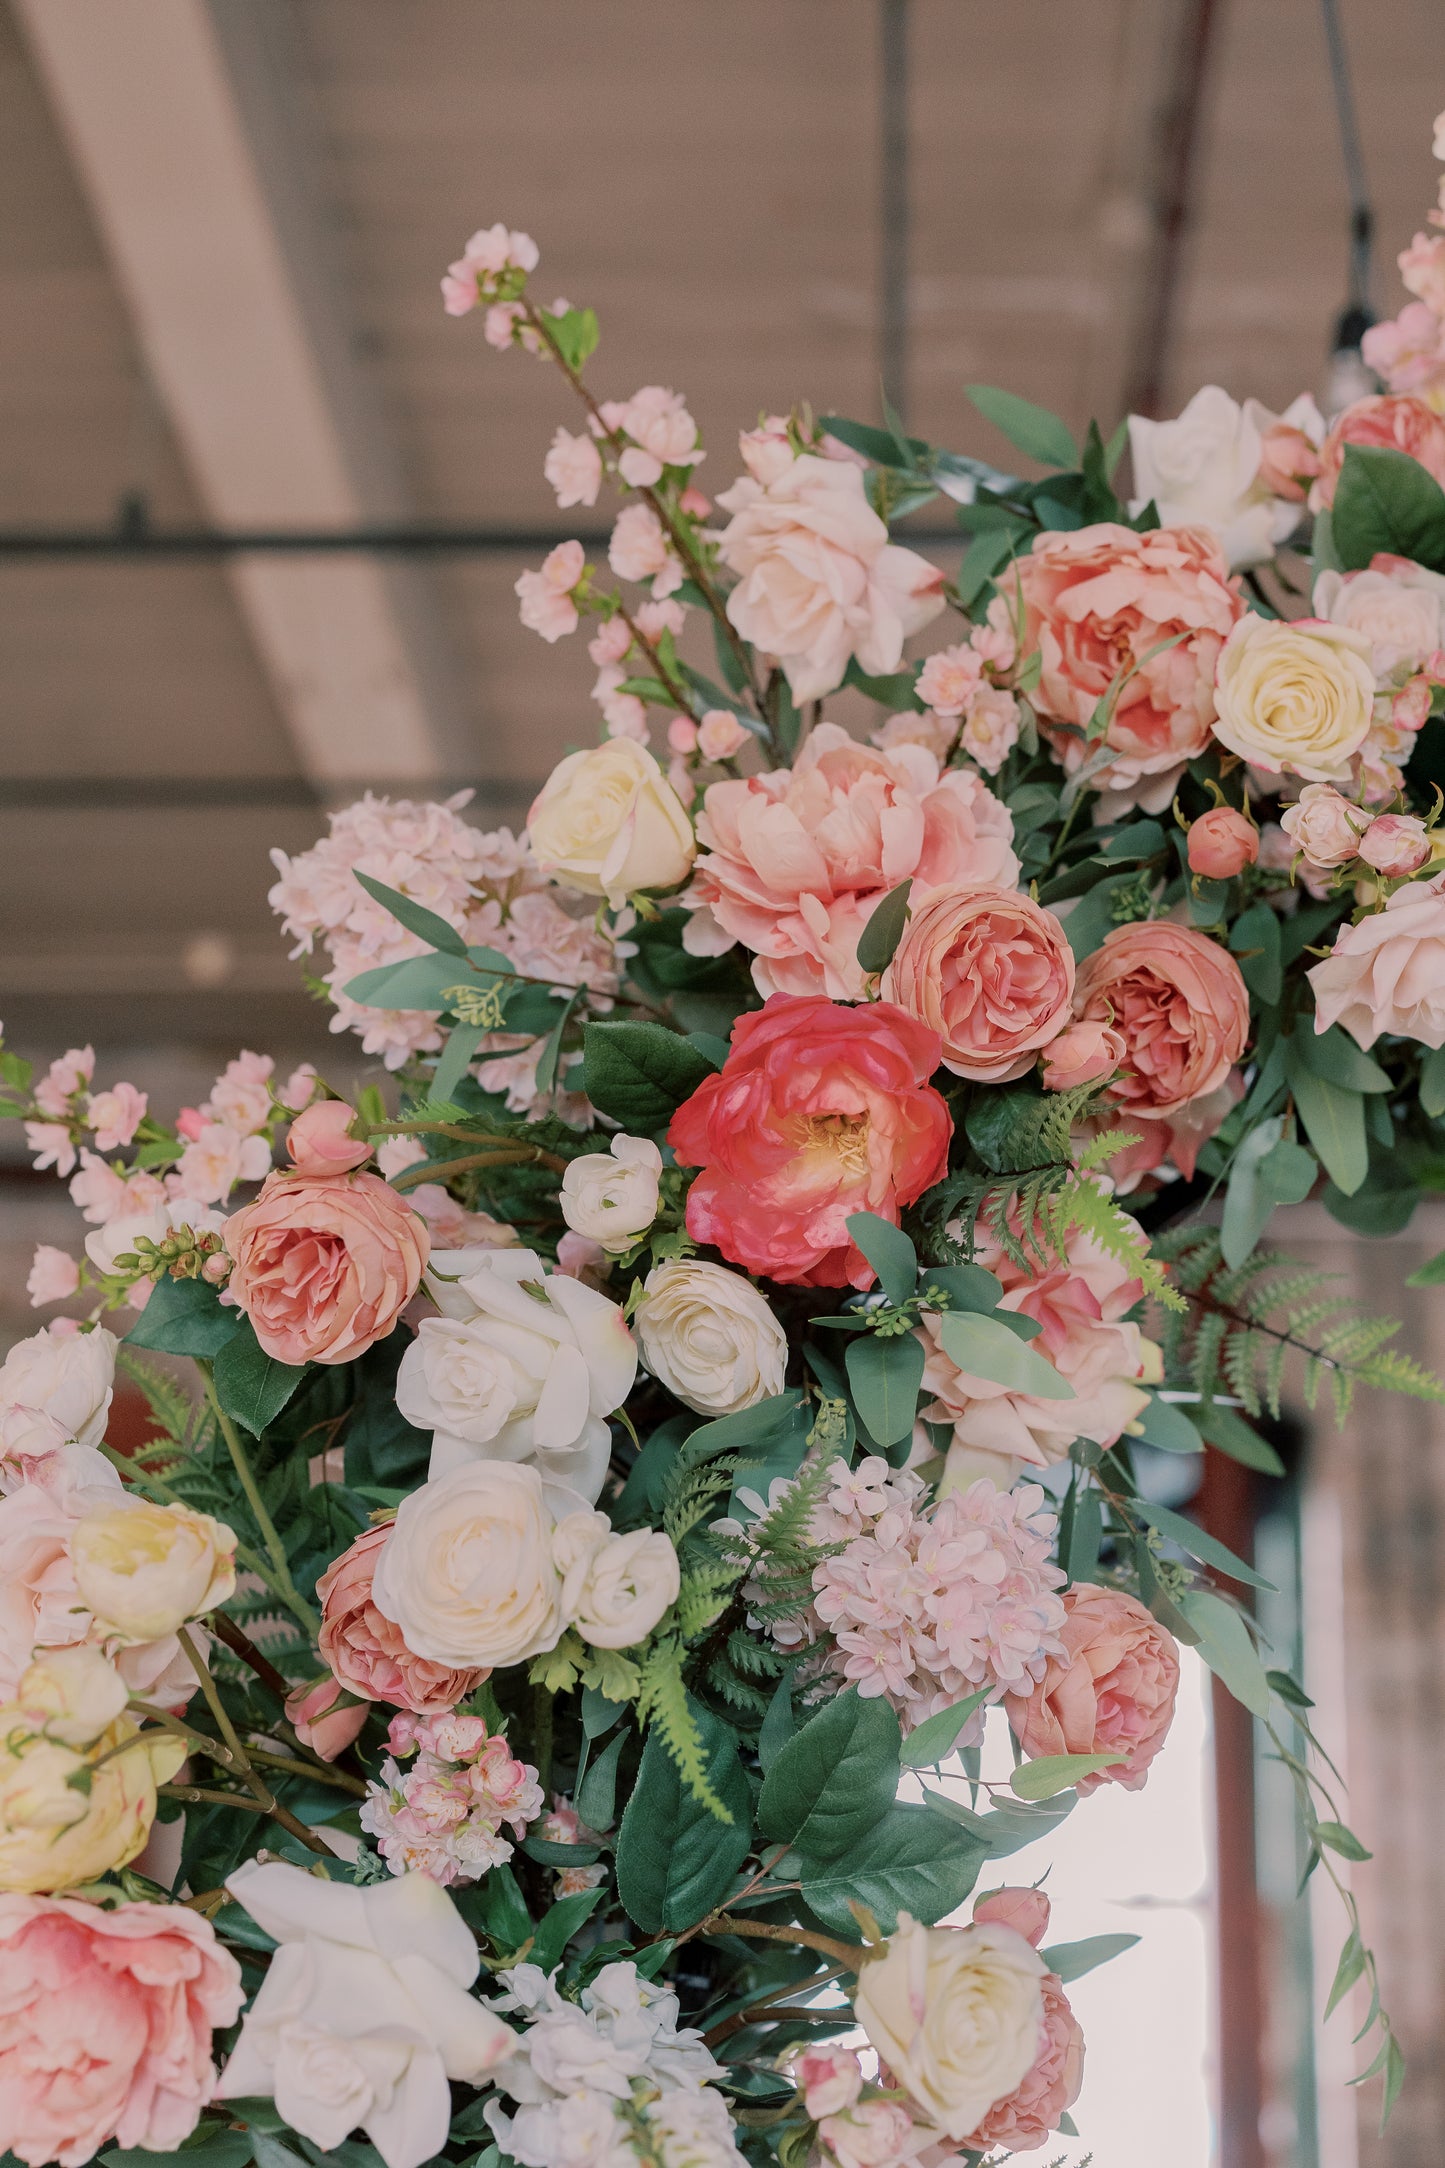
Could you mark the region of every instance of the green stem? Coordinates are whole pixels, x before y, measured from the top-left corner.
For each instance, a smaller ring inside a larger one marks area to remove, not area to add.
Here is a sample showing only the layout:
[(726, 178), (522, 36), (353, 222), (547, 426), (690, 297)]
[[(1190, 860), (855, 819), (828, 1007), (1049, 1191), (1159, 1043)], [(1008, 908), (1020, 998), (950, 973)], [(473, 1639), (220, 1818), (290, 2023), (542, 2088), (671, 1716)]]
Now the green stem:
[(791, 1925), (783, 1926), (755, 1920), (738, 1919), (724, 1912), (715, 1912), (702, 1922), (698, 1932), (707, 1935), (733, 1935), (805, 1946), (817, 1950), (844, 1970), (857, 1973), (866, 1952), (833, 1938)]
[(533, 1146), (507, 1150), (492, 1150), (440, 1160), (429, 1160), (408, 1168), (392, 1179), (391, 1186), (398, 1191), (447, 1178), (462, 1171), (555, 1162), (556, 1167), (565, 1167), (565, 1162)]
[(272, 1571), (267, 1579), (310, 1636), (315, 1637), (321, 1623), (318, 1615), (297, 1592), (291, 1577), (287, 1555), (263, 1498), (237, 1430), (221, 1406), (214, 1384), (212, 1363), (196, 1358), (206, 1397), (220, 1429), (236, 1473), (271, 1562)]
[(324, 1857), (331, 1857), (330, 1848), (275, 1797), (254, 1767), (226, 1711), (202, 1656), (189, 1632), (182, 1627), (178, 1636), (195, 1673), (209, 1708), (222, 1734), (234, 1770), (252, 1793), (260, 1811), (274, 1819), (308, 1848)]

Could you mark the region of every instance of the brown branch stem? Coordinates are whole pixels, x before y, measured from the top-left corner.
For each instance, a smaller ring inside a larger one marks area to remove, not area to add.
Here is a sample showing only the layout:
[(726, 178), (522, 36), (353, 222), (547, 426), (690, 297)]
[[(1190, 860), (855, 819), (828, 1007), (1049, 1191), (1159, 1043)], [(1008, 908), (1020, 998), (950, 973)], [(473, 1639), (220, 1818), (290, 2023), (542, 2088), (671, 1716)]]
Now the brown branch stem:
[(723, 1912), (715, 1912), (704, 1920), (697, 1931), (705, 1935), (733, 1935), (805, 1946), (817, 1950), (844, 1970), (857, 1973), (866, 1953), (859, 1948), (796, 1926), (741, 1919)]

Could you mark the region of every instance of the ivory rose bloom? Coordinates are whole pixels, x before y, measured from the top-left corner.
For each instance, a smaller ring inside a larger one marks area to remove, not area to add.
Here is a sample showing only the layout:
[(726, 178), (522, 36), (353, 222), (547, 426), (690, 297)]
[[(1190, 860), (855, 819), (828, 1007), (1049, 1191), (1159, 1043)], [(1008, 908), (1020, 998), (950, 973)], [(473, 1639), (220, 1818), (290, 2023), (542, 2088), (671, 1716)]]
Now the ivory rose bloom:
[(942, 1176), (952, 1125), (943, 1097), (927, 1082), (941, 1054), (937, 1035), (886, 1001), (854, 1009), (776, 994), (759, 1011), (738, 1018), (724, 1069), (705, 1080), (674, 1114), (667, 1137), (680, 1164), (702, 1168), (689, 1193), (685, 1220), (694, 1240), (715, 1244), (729, 1260), (786, 1284), (869, 1287), (876, 1276), (846, 1230), (847, 1216), (863, 1209), (897, 1223), (901, 1209)]
[(676, 1599), (681, 1584), (677, 1552), (665, 1532), (643, 1529), (622, 1535), (614, 1534), (604, 1513), (574, 1513), (558, 1524), (553, 1543), (554, 1560), (563, 1578), (561, 1604), (565, 1619), (591, 1646), (612, 1649), (632, 1648), (647, 1637)]
[(673, 888), (689, 874), (696, 848), (691, 821), (652, 753), (628, 737), (617, 737), (596, 748), (568, 755), (555, 769), (529, 811), (528, 836), (539, 868), (564, 886), (606, 898), (615, 910), (636, 891)]
[(486, 1675), (485, 1668), (441, 1665), (411, 1652), (396, 1625), (375, 1605), (372, 1584), (378, 1558), (391, 1534), (389, 1525), (370, 1527), (317, 1579), (316, 1590), (322, 1613), (317, 1649), (339, 1685), (362, 1700), (377, 1701), (424, 1716), (440, 1715), (469, 1697)]
[(1350, 444), (1398, 450), (1417, 460), (1436, 481), (1445, 484), (1445, 421), (1417, 396), (1385, 394), (1368, 396), (1355, 402), (1336, 418), (1323, 442), (1320, 454), (1321, 474), (1310, 491), (1310, 508), (1315, 511), (1332, 506), (1346, 447)]
[(1249, 1031), (1249, 997), (1237, 962), (1224, 947), (1195, 930), (1166, 920), (1132, 922), (1114, 929), (1080, 967), (1075, 1000), (1080, 1015), (1109, 1022), (1125, 1042), (1122, 1070), (1110, 1089), (1110, 1097), (1133, 1114), (1153, 1121), (1173, 1115), (1189, 1102), (1217, 1089), (1243, 1054)]
[(1224, 880), (1233, 878), (1258, 859), (1259, 831), (1245, 814), (1228, 805), (1213, 807), (1190, 824), (1187, 837), (1188, 864), (1192, 872), (1207, 879)]
[(888, 542), (888, 529), (867, 501), (861, 469), (806, 453), (786, 465), (767, 485), (745, 476), (717, 500), (733, 516), (719, 538), (719, 555), (738, 580), (727, 600), (727, 615), (743, 638), (781, 662), (796, 702), (817, 700), (840, 686), (851, 657), (870, 675), (886, 675), (899, 668), (905, 640), (931, 622), (944, 607), (942, 574), (914, 552)]
[(1436, 1050), (1445, 1043), (1445, 874), (1395, 890), (1383, 910), (1339, 930), (1331, 954), (1307, 972), (1315, 995), (1317, 1032), (1339, 1023), (1365, 1050), (1383, 1034), (1395, 1034)]
[(70, 1538), (70, 1557), (77, 1593), (102, 1628), (136, 1644), (159, 1640), (223, 1602), (234, 1592), (236, 1536), (228, 1526), (182, 1504), (158, 1505), (134, 1495), (121, 1495), (97, 1501), (77, 1524)]
[(103, 1440), (113, 1392), (117, 1339), (102, 1326), (83, 1332), (50, 1326), (12, 1346), (0, 1368), (0, 1419), (20, 1409), (52, 1419), (60, 1439), (70, 1439), (87, 1446), (98, 1446)]
[[(294, 1367), (312, 1361), (328, 1365), (353, 1361), (390, 1332), (417, 1290), (431, 1245), (426, 1223), (379, 1176), (365, 1172), (313, 1174), (295, 1170), (269, 1174), (258, 1197), (226, 1220), (223, 1239), (234, 1264), (228, 1291), (250, 1320), (264, 1352)], [(308, 1117), (304, 1116), (292, 1129), (293, 1139)], [(304, 1130), (299, 1148), (308, 1149)]]
[(443, 1474), (473, 1459), (535, 1462), (543, 1471), (594, 1499), (601, 1487), (611, 1449), (606, 1417), (624, 1401), (636, 1376), (637, 1350), (616, 1302), (565, 1274), (549, 1273), (534, 1251), (510, 1248), (483, 1252), (482, 1269), (467, 1269), (468, 1251), (450, 1254), (457, 1276), (428, 1275), (428, 1288), (449, 1315), (423, 1320), (397, 1371), (397, 1406), (410, 1422), (433, 1432), (432, 1474)]
[(1065, 1592), (1064, 1654), (1050, 1657), (1043, 1677), (1027, 1696), (1008, 1695), (1005, 1703), (1010, 1723), (1029, 1759), (1066, 1754), (1120, 1753), (1122, 1763), (1078, 1778), (1076, 1788), (1083, 1795), (1108, 1782), (1130, 1790), (1140, 1790), (1172, 1722), (1179, 1678), (1176, 1643), (1136, 1598), (1117, 1590), (1079, 1582)]
[[(1206, 748), (1215, 714), (1214, 670), (1222, 645), (1244, 610), (1216, 540), (1202, 527), (1177, 527), (1143, 534), (1106, 522), (1075, 531), (1047, 532), (1036, 537), (1032, 551), (1000, 575), (999, 591), (1022, 616), (1021, 654), (1039, 653), (1042, 672), (1032, 697), (1044, 728), (1069, 776), (1107, 747), (1114, 757), (1093, 774), (1097, 789), (1154, 813), (1168, 806), (1184, 766)], [(1090, 720), (1113, 687), (1117, 698), (1101, 745), (1085, 739)]]
[(1445, 644), (1445, 577), (1399, 556), (1376, 552), (1368, 569), (1342, 572), (1327, 568), (1315, 580), (1313, 602), (1317, 618), (1348, 627), (1370, 640), (1373, 671), (1381, 679), (1405, 665), (1415, 670)]
[(388, 2168), (416, 2168), (444, 2147), (452, 2118), (449, 2079), (479, 2087), (515, 2045), (515, 2035), (469, 1991), (481, 1966), (475, 1941), (439, 1883), (417, 1872), (365, 1888), (321, 1880), (288, 1863), (248, 1861), (227, 1878), (227, 1889), (278, 1945), (217, 2088), (221, 2098), (270, 2097), (287, 2123), (324, 2152), (333, 2152), (357, 2125), (364, 2129)]
[(1135, 516), (1153, 501), (1163, 528), (1196, 527), (1213, 530), (1232, 570), (1267, 562), (1295, 523), (1294, 511), (1276, 502), (1261, 473), (1264, 444), (1252, 401), (1242, 407), (1218, 385), (1203, 386), (1176, 419), (1160, 421), (1130, 414), (1128, 424), (1136, 493), (1129, 510)]
[(31, 2167), (83, 2168), (107, 2143), (171, 2153), (191, 2134), (216, 2085), (211, 2049), (212, 2033), (233, 2023), (245, 2001), (240, 1969), (207, 1920), (184, 1906), (141, 1901), (106, 1907), (73, 1899), (5, 1894), (0, 1903), (0, 2145)]
[(1014, 887), (1020, 869), (1012, 847), (1013, 817), (976, 774), (962, 769), (940, 773), (940, 761), (922, 745), (899, 743), (883, 751), (859, 744), (835, 724), (816, 727), (793, 768), (709, 785), (697, 828), (703, 852), (684, 902), (695, 913), (683, 941), (692, 954), (716, 954), (740, 940), (754, 955), (753, 975), (760, 992), (861, 999), (866, 979), (856, 957), (858, 940), (879, 901), (907, 877), (923, 885)]
[(903, 1912), (883, 1954), (863, 1966), (854, 2000), (856, 2018), (893, 2075), (937, 2129), (958, 2143), (976, 2129), (994, 2105), (1015, 2091), (1036, 2060), (1043, 2017), (1044, 1963), (1023, 1937), (1009, 1927), (989, 1922), (958, 1928), (925, 1928)]
[(1371, 824), (1370, 812), (1351, 803), (1327, 783), (1306, 784), (1297, 802), (1283, 812), (1281, 824), (1284, 833), (1312, 867), (1329, 871), (1350, 863), (1357, 857), (1359, 841)]
[(672, 1259), (655, 1266), (647, 1277), (633, 1320), (643, 1363), (683, 1404), (711, 1418), (739, 1412), (783, 1391), (788, 1351), (787, 1337), (763, 1294), (743, 1277), (705, 1260)]
[(662, 1159), (658, 1147), (650, 1141), (621, 1134), (612, 1137), (610, 1153), (587, 1154), (569, 1162), (563, 1178), (559, 1201), (564, 1220), (573, 1231), (598, 1243), (606, 1253), (622, 1255), (651, 1225), (657, 1214)]
[(443, 1666), (490, 1669), (519, 1662), (554, 1647), (565, 1624), (561, 1608), (561, 1582), (552, 1555), (554, 1522), (585, 1508), (585, 1501), (561, 1486), (545, 1484), (534, 1466), (479, 1460), (432, 1479), (403, 1500), (373, 1572), (372, 1601), (398, 1627), (411, 1652)]
[(1375, 686), (1370, 642), (1362, 633), (1318, 620), (1269, 620), (1251, 612), (1234, 628), (1217, 661), (1215, 737), (1257, 768), (1272, 774), (1295, 773), (1311, 781), (1338, 781), (1350, 775), (1350, 763), (1370, 731)]
[(939, 1034), (944, 1068), (975, 1082), (1004, 1083), (1024, 1075), (1069, 1021), (1075, 982), (1074, 960), (1062, 922), (1025, 894), (1002, 889), (942, 887), (919, 896), (880, 987), (884, 996)]

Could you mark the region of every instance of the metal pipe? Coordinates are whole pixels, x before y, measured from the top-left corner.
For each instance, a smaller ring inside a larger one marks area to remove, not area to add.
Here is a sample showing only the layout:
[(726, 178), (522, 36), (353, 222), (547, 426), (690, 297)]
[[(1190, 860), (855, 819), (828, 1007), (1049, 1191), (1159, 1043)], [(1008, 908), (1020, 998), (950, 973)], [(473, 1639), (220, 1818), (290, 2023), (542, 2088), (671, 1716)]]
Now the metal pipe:
[[(0, 559), (65, 560), (136, 560), (214, 559), (242, 555), (312, 555), (367, 554), (493, 556), (544, 554), (562, 541), (577, 539), (591, 555), (605, 556), (609, 533), (513, 528), (418, 526), (402, 527), (227, 531), (204, 529), (101, 528), (0, 530)], [(967, 538), (954, 526), (916, 526), (904, 524), (895, 529), (897, 539), (914, 547), (963, 546)]]
[(1213, 36), (1219, 13), (1217, 0), (1186, 0), (1168, 101), (1160, 126), (1159, 182), (1155, 194), (1154, 246), (1144, 286), (1144, 305), (1133, 347), (1135, 361), (1126, 396), (1126, 411), (1157, 418), (1165, 396), (1167, 369), (1182, 279), (1183, 248), (1191, 218), (1201, 114)]
[(884, 398), (901, 419), (907, 416), (909, 341), (908, 0), (880, 0), (880, 186), (879, 347), (880, 373)]

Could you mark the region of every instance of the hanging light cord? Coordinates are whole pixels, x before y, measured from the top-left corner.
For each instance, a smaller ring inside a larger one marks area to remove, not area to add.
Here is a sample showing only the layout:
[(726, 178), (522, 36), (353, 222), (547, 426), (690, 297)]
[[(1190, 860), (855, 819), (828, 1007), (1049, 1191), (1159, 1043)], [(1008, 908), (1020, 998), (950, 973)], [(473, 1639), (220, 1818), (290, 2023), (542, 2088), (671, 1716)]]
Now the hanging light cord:
[(1353, 338), (1339, 343), (1356, 344), (1373, 319), (1370, 303), (1374, 213), (1369, 193), (1355, 107), (1353, 89), (1338, 0), (1320, 0), (1350, 209), (1349, 301), (1341, 331), (1349, 321), (1359, 326)]

